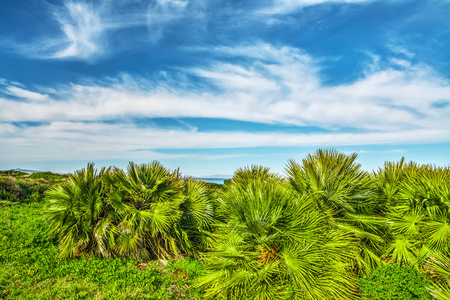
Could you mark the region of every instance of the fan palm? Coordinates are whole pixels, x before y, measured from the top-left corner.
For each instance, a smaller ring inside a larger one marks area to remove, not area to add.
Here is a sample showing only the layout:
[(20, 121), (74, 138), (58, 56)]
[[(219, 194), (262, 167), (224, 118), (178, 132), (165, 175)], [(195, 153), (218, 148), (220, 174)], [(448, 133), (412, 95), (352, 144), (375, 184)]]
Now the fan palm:
[(263, 175), (262, 179), (254, 178), (245, 184), (231, 184), (219, 198), (223, 210), (228, 217), (225, 223), (218, 230), (215, 246), (206, 258), (209, 273), (199, 280), (198, 285), (206, 290), (206, 298), (251, 299), (352, 299), (355, 288), (353, 277), (348, 264), (355, 252), (354, 240), (342, 231), (324, 230), (325, 218), (313, 208), (313, 204), (308, 197), (299, 197), (277, 181), (266, 181)]
[(282, 177), (275, 173), (270, 172), (270, 168), (258, 165), (251, 165), (250, 167), (246, 167), (237, 169), (234, 174), (233, 178), (231, 179), (230, 184), (236, 184), (247, 185), (256, 180), (261, 181), (267, 182), (276, 181), (282, 181)]
[(434, 253), (449, 253), (450, 239), (450, 172), (448, 168), (439, 168), (427, 165), (420, 166), (411, 162), (402, 169), (402, 179), (398, 184), (398, 190), (390, 203), (388, 217), (391, 228), (392, 239), (386, 250), (385, 256), (399, 263), (415, 264), (420, 266), (424, 263), (426, 258)]
[(325, 150), (319, 149), (314, 153), (307, 156), (300, 164), (293, 160), (289, 160), (285, 169), (291, 186), (299, 195), (307, 197), (312, 201), (315, 209), (323, 214), (327, 221), (330, 229), (335, 228), (351, 234), (360, 242), (360, 256), (355, 256), (355, 261), (358, 265), (358, 269), (364, 272), (377, 266), (381, 263), (379, 257), (380, 245), (383, 241), (380, 230), (385, 221), (379, 213), (373, 190), (373, 181), (369, 174), (361, 169), (361, 165), (356, 163), (357, 154), (346, 155), (335, 150)]
[(156, 258), (174, 258), (181, 254), (197, 255), (198, 249), (210, 245), (211, 239), (208, 233), (214, 217), (214, 207), (212, 197), (204, 183), (189, 179), (185, 183), (178, 170), (170, 171), (158, 162), (139, 165), (130, 162), (126, 173), (118, 168), (105, 170), (104, 168), (98, 173), (90, 163), (86, 169), (76, 172), (65, 182), (48, 193), (49, 205), (49, 216), (54, 232), (58, 235), (61, 257), (73, 257), (84, 253), (95, 254), (106, 257), (120, 255), (126, 256)]
[(435, 278), (433, 285), (432, 293), (436, 299), (441, 300), (450, 300), (450, 256), (447, 254), (436, 254), (429, 257), (427, 261), (427, 267), (432, 270)]
[(103, 167), (99, 173), (94, 168), (94, 164), (90, 163), (86, 169), (79, 170), (69, 176), (68, 180), (52, 188), (47, 194), (47, 198), (49, 202), (48, 215), (52, 230), (51, 231), (57, 235), (59, 243), (60, 255), (62, 258), (78, 256), (84, 253), (98, 253), (108, 256), (108, 251), (104, 243), (110, 242), (107, 236), (98, 233), (104, 229), (106, 224), (103, 219), (105, 212), (105, 191), (102, 176), (106, 173)]
[(216, 222), (215, 216), (216, 204), (214, 192), (208, 188), (206, 182), (187, 177), (185, 180), (184, 191), (184, 202), (179, 206), (182, 213), (180, 218), (179, 225), (185, 234), (181, 240), (184, 249), (188, 252), (197, 256), (199, 250), (205, 250), (212, 245), (213, 241), (211, 233), (213, 224)]
[(181, 216), (179, 208), (184, 198), (182, 191), (183, 181), (178, 171), (171, 172), (156, 161), (149, 164), (138, 165), (132, 162), (128, 165), (126, 174), (122, 169), (116, 168), (105, 177), (105, 182), (111, 187), (108, 197), (115, 207), (121, 208), (116, 212), (121, 216), (116, 221), (118, 233), (115, 249), (119, 254), (140, 257), (173, 258), (181, 253), (175, 237), (181, 234), (175, 225)]

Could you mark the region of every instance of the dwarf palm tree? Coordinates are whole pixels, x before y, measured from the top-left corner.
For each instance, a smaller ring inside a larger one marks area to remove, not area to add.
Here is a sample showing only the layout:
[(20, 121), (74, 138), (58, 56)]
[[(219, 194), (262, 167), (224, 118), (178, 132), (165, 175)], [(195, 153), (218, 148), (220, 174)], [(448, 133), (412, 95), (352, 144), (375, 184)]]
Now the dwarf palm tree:
[(182, 213), (179, 222), (180, 228), (186, 233), (181, 241), (185, 250), (189, 253), (197, 255), (199, 249), (205, 250), (212, 245), (213, 241), (211, 234), (213, 224), (216, 222), (215, 215), (216, 205), (217, 205), (213, 191), (207, 187), (206, 182), (190, 178), (186, 178), (183, 192), (185, 197), (180, 206), (180, 209)]
[(86, 169), (79, 170), (69, 176), (68, 180), (52, 188), (47, 194), (47, 198), (49, 202), (48, 216), (51, 224), (52, 232), (56, 234), (59, 242), (60, 255), (62, 258), (78, 256), (84, 253), (99, 253), (107, 256), (108, 252), (105, 248), (105, 242), (108, 243), (108, 237), (99, 233), (105, 225), (102, 218), (105, 213), (105, 195), (102, 177), (105, 173), (104, 167), (99, 173), (94, 168), (94, 164), (90, 163)]
[(307, 156), (300, 164), (293, 160), (288, 161), (286, 171), (291, 186), (299, 195), (307, 197), (312, 201), (314, 208), (322, 213), (327, 220), (329, 228), (335, 228), (351, 234), (360, 241), (360, 256), (355, 257), (355, 261), (359, 266), (359, 270), (363, 271), (377, 266), (381, 263), (379, 258), (380, 244), (383, 240), (380, 234), (380, 228), (385, 222), (381, 215), (377, 213), (378, 209), (373, 192), (373, 181), (369, 174), (361, 169), (361, 165), (356, 163), (357, 154), (348, 155), (332, 150), (324, 150), (320, 149), (314, 153)]
[(171, 258), (178, 255), (180, 250), (175, 237), (179, 233), (174, 225), (179, 219), (181, 215), (179, 208), (184, 198), (182, 191), (183, 181), (178, 172), (171, 172), (158, 162), (138, 165), (130, 161), (126, 173), (120, 169), (116, 168), (105, 177), (105, 181), (110, 187), (108, 197), (115, 208), (121, 208), (116, 212), (120, 218), (116, 219), (117, 229), (117, 236), (115, 250), (120, 254), (141, 257)]
[(399, 263), (422, 265), (427, 257), (436, 253), (449, 253), (450, 241), (450, 172), (448, 168), (439, 168), (425, 165), (421, 166), (411, 163), (403, 168), (403, 178), (398, 185), (398, 192), (390, 203), (388, 215), (391, 231), (391, 241), (386, 249), (385, 256), (390, 259)]
[(450, 256), (445, 254), (436, 254), (429, 257), (427, 261), (427, 267), (432, 270), (435, 280), (432, 284), (433, 284), (432, 294), (434, 295), (436, 299), (441, 300), (450, 300)]
[(261, 181), (267, 182), (276, 181), (282, 181), (282, 177), (275, 173), (270, 172), (270, 168), (258, 165), (251, 165), (250, 167), (246, 167), (237, 169), (234, 174), (233, 178), (231, 179), (230, 184), (237, 184), (246, 185), (256, 180)]
[(185, 183), (177, 169), (173, 172), (163, 167), (159, 162), (137, 165), (131, 162), (128, 166), (127, 172), (117, 168), (105, 170), (104, 168), (98, 173), (90, 163), (86, 169), (74, 173), (67, 181), (53, 189), (47, 195), (50, 203), (49, 216), (54, 231), (58, 236), (62, 257), (72, 257), (86, 253), (95, 254), (106, 257), (121, 255), (137, 257), (166, 258), (173, 258), (182, 253), (197, 255), (197, 248), (209, 246), (212, 240), (207, 235), (215, 212), (212, 198), (204, 184), (190, 179)]
[(281, 184), (275, 181), (267, 182), (263, 176), (262, 180), (255, 178), (246, 184), (232, 184), (221, 195), (219, 200), (228, 218), (219, 228), (215, 245), (211, 253), (207, 254), (206, 260), (209, 273), (199, 280), (198, 285), (206, 290), (206, 298), (243, 299), (350, 299), (354, 297), (354, 279), (348, 264), (355, 252), (354, 240), (347, 234), (333, 230), (324, 230), (325, 218), (313, 208), (313, 204), (308, 197), (299, 197)]

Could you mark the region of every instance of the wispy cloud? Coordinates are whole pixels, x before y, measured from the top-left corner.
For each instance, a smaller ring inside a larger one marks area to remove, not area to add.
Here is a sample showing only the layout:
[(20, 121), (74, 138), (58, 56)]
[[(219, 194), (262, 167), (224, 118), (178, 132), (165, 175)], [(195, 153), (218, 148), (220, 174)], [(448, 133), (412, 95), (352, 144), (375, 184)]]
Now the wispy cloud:
[(21, 98), (28, 100), (35, 101), (43, 101), (48, 99), (48, 95), (30, 91), (16, 86), (6, 86), (5, 91), (7, 94)]
[[(54, 160), (70, 158), (75, 159), (110, 159), (120, 157), (148, 157), (150, 153), (155, 153), (152, 149), (207, 148), (261, 147), (268, 146), (332, 146), (399, 143), (418, 142), (433, 142), (446, 141), (450, 135), (450, 129), (430, 130), (407, 130), (395, 132), (388, 132), (360, 134), (347, 133), (309, 134), (266, 133), (235, 132), (203, 133), (191, 131), (144, 129), (137, 128), (131, 125), (70, 122), (54, 122), (47, 125), (20, 128), (13, 125), (4, 123), (0, 125), (0, 133), (4, 142), (2, 153), (10, 160), (19, 161), (27, 161), (28, 149), (33, 148), (35, 152), (33, 160)], [(139, 149), (148, 149), (148, 151), (135, 151)]]
[[(184, 73), (183, 85), (173, 80), (156, 81), (148, 78), (134, 78), (126, 74), (115, 79), (82, 85), (73, 84), (60, 87), (51, 92), (45, 88), (31, 92), (25, 86), (8, 89), (9, 94), (19, 95), (41, 101), (15, 101), (6, 94), (0, 100), (0, 118), (2, 122), (0, 132), (6, 156), (25, 159), (25, 151), (19, 150), (25, 147), (38, 147), (42, 159), (70, 157), (91, 158), (135, 157), (136, 149), (222, 148), (280, 146), (327, 146), (443, 142), (450, 142), (450, 107), (443, 105), (436, 107), (435, 103), (444, 103), (450, 94), (450, 83), (426, 65), (413, 63), (389, 65), (389, 61), (367, 70), (359, 79), (352, 83), (334, 86), (323, 86), (321, 79), (321, 62), (300, 49), (257, 43), (257, 44), (232, 47), (215, 47), (210, 50), (218, 56), (240, 57), (235, 63), (215, 61), (206, 66), (176, 70)], [(185, 117), (221, 118), (266, 123), (286, 123), (321, 127), (332, 131), (325, 133), (291, 134), (284, 132), (266, 132), (244, 131), (198, 132), (196, 128), (181, 119)], [(153, 128), (141, 128), (136, 124), (119, 120), (131, 120), (136, 117), (154, 118), (159, 117), (178, 118), (186, 130), (173, 130)], [(43, 122), (42, 126), (18, 126), (13, 122), (31, 122)], [(205, 88), (201, 91), (189, 89), (200, 82)], [(355, 132), (349, 133), (341, 130), (346, 127), (356, 128)], [(190, 76), (195, 76), (195, 82), (190, 81)]]
[[(190, 117), (222, 118), (267, 123), (285, 123), (298, 125), (317, 126), (329, 129), (347, 127), (354, 127), (370, 130), (397, 130), (413, 128), (439, 128), (450, 123), (447, 108), (436, 109), (433, 104), (448, 99), (450, 88), (448, 81), (436, 74), (426, 65), (409, 63), (402, 66), (383, 65), (368, 69), (364, 76), (353, 83), (335, 86), (325, 86), (321, 83), (320, 62), (298, 49), (286, 47), (277, 48), (266, 44), (258, 44), (251, 46), (224, 48), (221, 55), (243, 56), (247, 59), (241, 63), (224, 63), (216, 60), (207, 66), (185, 69), (184, 84), (171, 85), (174, 80), (154, 81), (150, 79), (122, 76), (117, 80), (99, 82), (88, 85), (69, 85), (58, 89), (47, 102), (36, 103), (17, 103), (6, 98), (0, 99), (3, 109), (0, 113), (0, 118), (5, 121), (82, 121), (111, 120), (123, 117), (171, 117), (175, 118)], [(198, 91), (189, 89), (196, 84), (188, 79), (191, 74), (211, 87)], [(64, 102), (58, 99), (64, 94)]]
[(308, 6), (310, 6), (327, 3), (357, 3), (370, 2), (374, 0), (276, 0), (270, 3), (272, 4), (266, 7), (262, 8), (259, 12), (265, 14), (287, 14)]
[[(75, 1), (63, 1), (63, 5), (49, 5), (50, 12), (57, 27), (48, 32), (42, 32), (41, 36), (33, 42), (25, 43), (12, 40), (2, 41), (3, 46), (11, 48), (25, 56), (42, 59), (63, 59), (82, 60), (91, 62), (109, 56), (112, 52), (127, 49), (127, 44), (132, 43), (137, 46), (133, 36), (127, 35), (127, 43), (119, 43), (115, 41), (113, 34), (125, 29), (142, 27), (148, 29), (148, 36), (139, 36), (139, 42), (155, 43), (163, 36), (164, 28), (172, 22), (183, 17), (196, 18), (200, 17), (199, 13), (191, 14), (185, 11), (189, 2), (181, 0), (160, 0), (150, 2), (146, 8), (142, 9), (143, 2), (133, 9), (129, 8), (130, 2), (119, 2), (109, 0), (97, 2)], [(121, 11), (120, 7), (128, 7), (125, 12)]]
[(102, 54), (104, 50), (103, 45), (104, 36), (107, 26), (103, 23), (99, 14), (92, 6), (85, 3), (67, 2), (64, 9), (53, 12), (56, 19), (60, 24), (60, 27), (64, 34), (67, 42), (67, 46), (50, 56), (56, 58), (64, 58), (77, 57), (83, 59)]
[(149, 37), (150, 41), (155, 42), (161, 38), (163, 34), (164, 27), (171, 22), (184, 16), (185, 16), (186, 8), (189, 2), (188, 0), (159, 0), (149, 4), (146, 17), (147, 17), (147, 24), (149, 32)]

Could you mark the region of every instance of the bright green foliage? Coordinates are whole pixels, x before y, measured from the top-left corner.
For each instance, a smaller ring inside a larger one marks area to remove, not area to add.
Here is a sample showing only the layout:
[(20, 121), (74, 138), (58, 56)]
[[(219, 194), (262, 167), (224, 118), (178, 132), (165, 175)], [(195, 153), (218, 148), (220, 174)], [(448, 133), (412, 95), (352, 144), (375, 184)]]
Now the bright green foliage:
[(378, 208), (373, 191), (373, 181), (369, 174), (361, 169), (361, 165), (356, 163), (357, 154), (348, 155), (332, 150), (319, 150), (307, 156), (300, 164), (290, 159), (286, 167), (286, 171), (290, 185), (300, 196), (308, 198), (313, 204), (313, 209), (323, 213), (330, 230), (339, 229), (352, 235), (359, 243), (359, 255), (354, 256), (354, 263), (358, 265), (359, 271), (365, 272), (381, 264), (378, 254), (380, 245), (383, 241), (380, 229), (385, 223), (383, 216), (378, 213)]
[(83, 256), (75, 259), (65, 260), (58, 260), (58, 248), (55, 240), (49, 239), (46, 233), (50, 227), (43, 217), (43, 203), (37, 203), (32, 205), (20, 204), (9, 206), (0, 206), (0, 299), (140, 299), (201, 299), (201, 292), (192, 286), (198, 276), (202, 275), (204, 271), (203, 264), (195, 260), (187, 259), (174, 262), (167, 262), (166, 266), (157, 262), (136, 261), (130, 258), (119, 258), (109, 259)]
[(232, 183), (221, 196), (220, 200), (222, 207), (228, 218), (218, 231), (215, 245), (212, 252), (208, 254), (206, 260), (209, 273), (199, 280), (198, 286), (206, 288), (206, 298), (245, 299), (353, 299), (355, 290), (354, 278), (348, 264), (356, 251), (352, 239), (344, 233), (333, 230), (325, 230), (324, 216), (315, 209), (307, 197), (299, 197), (279, 183), (273, 180), (268, 181), (263, 176), (262, 180), (255, 178), (244, 185), (239, 182)]
[(45, 191), (49, 189), (50, 185), (46, 183), (19, 180), (17, 177), (7, 176), (9, 177), (0, 177), (0, 201), (17, 202), (38, 202), (43, 200)]
[(428, 165), (418, 165), (414, 163), (405, 164), (403, 159), (397, 163), (387, 162), (384, 167), (379, 169), (375, 176), (379, 189), (379, 197), (386, 200), (387, 217), (390, 227), (388, 243), (384, 252), (385, 257), (400, 264), (423, 266), (428, 256), (440, 253), (449, 253), (450, 239), (450, 168), (440, 168)]
[(183, 181), (177, 172), (171, 172), (156, 161), (150, 164), (137, 165), (133, 163), (128, 164), (127, 173), (122, 170), (116, 168), (106, 176), (105, 183), (110, 186), (108, 200), (112, 208), (111, 214), (117, 235), (115, 242), (115, 248), (119, 254), (137, 257), (173, 258), (179, 254), (179, 245), (176, 239), (182, 237), (183, 233), (177, 225), (182, 213), (178, 208), (184, 202), (183, 187)]
[(441, 300), (450, 300), (450, 283), (443, 283), (438, 281), (433, 283), (433, 288), (431, 291), (431, 293), (436, 299)]
[(230, 180), (228, 185), (233, 184), (239, 184), (244, 186), (249, 184), (256, 180), (268, 183), (275, 181), (282, 182), (282, 177), (275, 173), (270, 172), (270, 168), (257, 165), (251, 165), (250, 167), (240, 168), (236, 170), (232, 179)]
[(430, 286), (429, 281), (415, 269), (412, 267), (400, 267), (396, 265), (386, 265), (375, 269), (369, 277), (360, 279), (359, 282), (359, 286), (362, 292), (362, 299), (381, 300), (395, 300), (400, 299), (404, 300), (413, 299), (422, 299), (420, 300), (432, 299), (429, 290), (426, 288)]
[[(375, 172), (368, 173), (356, 162), (357, 154), (349, 155), (332, 150), (319, 150), (299, 162), (290, 160), (286, 166), (287, 179), (271, 172), (269, 168), (256, 165), (236, 170), (234, 177), (223, 185), (214, 185), (190, 178), (182, 178), (178, 170), (172, 171), (157, 162), (138, 165), (131, 162), (125, 171), (117, 168), (96, 170), (92, 164), (62, 180), (44, 172), (33, 180), (29, 174), (10, 171), (0, 172), (0, 289), (6, 289), (0, 298), (111, 298), (118, 294), (118, 298), (178, 299), (197, 297), (225, 299), (352, 299), (358, 296), (357, 276), (373, 274), (359, 282), (366, 299), (379, 299), (366, 293), (376, 291), (384, 285), (372, 283), (383, 278), (396, 278), (392, 284), (399, 283), (401, 278), (422, 278), (409, 265), (430, 277), (431, 285), (424, 281), (389, 288), (388, 294), (378, 293), (385, 300), (393, 293), (413, 286), (422, 292), (424, 286), (438, 300), (450, 300), (450, 168), (406, 163), (403, 158), (398, 162), (387, 162)], [(197, 284), (206, 294), (191, 290), (191, 279), (203, 273), (203, 265), (191, 260), (178, 260), (187, 255), (205, 259), (208, 271)], [(59, 184), (47, 192), (46, 221), (42, 221), (42, 193), (57, 180)], [(151, 259), (178, 261), (159, 267)], [(397, 265), (381, 272), (376, 268), (387, 262)], [(29, 210), (25, 203), (32, 203), (38, 210)], [(408, 299), (405, 293), (391, 299)], [(44, 233), (50, 229), (53, 234), (50, 238)], [(74, 260), (56, 260), (57, 256)], [(430, 300), (428, 292), (420, 295)], [(171, 274), (169, 279), (160, 273)]]
[(210, 225), (214, 220), (214, 208), (211, 194), (204, 183), (193, 179), (183, 180), (177, 170), (173, 172), (165, 168), (157, 161), (150, 164), (137, 165), (130, 162), (126, 173), (120, 169), (107, 170), (103, 169), (98, 173), (90, 163), (87, 168), (70, 175), (68, 180), (48, 193), (49, 204), (49, 219), (52, 224), (53, 232), (58, 235), (61, 257), (75, 257), (85, 253), (104, 257), (129, 256), (136, 258), (154, 258), (173, 259), (185, 253), (193, 255), (198, 255), (198, 248), (205, 248), (211, 244), (211, 239), (208, 235)]
[(371, 179), (365, 171), (361, 170), (361, 165), (355, 163), (357, 156), (355, 153), (350, 156), (333, 150), (323, 150), (319, 149), (316, 153), (310, 154), (303, 160), (301, 165), (292, 160), (289, 161), (286, 170), (289, 176), (289, 180), (294, 189), (301, 194), (309, 194), (319, 210), (329, 211), (333, 217), (344, 217), (346, 213), (355, 213), (364, 200), (371, 196)]
[(431, 291), (432, 295), (439, 300), (450, 300), (450, 256), (445, 254), (438, 254), (430, 255), (427, 260), (427, 266), (428, 270), (432, 273), (434, 278), (433, 287)]
[(50, 190), (47, 194), (50, 204), (48, 212), (48, 218), (51, 224), (51, 229), (53, 233), (57, 235), (59, 241), (60, 255), (62, 258), (79, 256), (84, 253), (98, 253), (108, 257), (108, 250), (113, 242), (113, 238), (112, 234), (107, 235), (102, 234), (107, 226), (104, 224), (110, 220), (107, 216), (105, 210), (105, 198), (104, 187), (102, 179), (106, 169), (102, 169), (99, 174), (94, 168), (93, 164), (88, 164), (87, 168), (76, 172), (72, 175), (70, 175), (68, 180)]
[(206, 182), (189, 178), (185, 180), (185, 184), (183, 192), (185, 196), (184, 201), (180, 206), (182, 213), (180, 220), (181, 228), (186, 234), (187, 240), (183, 241), (183, 244), (187, 251), (196, 254), (198, 254), (197, 248), (201, 250), (205, 250), (214, 244), (211, 236), (212, 226), (215, 222), (216, 202), (214, 196), (214, 190), (211, 190)]

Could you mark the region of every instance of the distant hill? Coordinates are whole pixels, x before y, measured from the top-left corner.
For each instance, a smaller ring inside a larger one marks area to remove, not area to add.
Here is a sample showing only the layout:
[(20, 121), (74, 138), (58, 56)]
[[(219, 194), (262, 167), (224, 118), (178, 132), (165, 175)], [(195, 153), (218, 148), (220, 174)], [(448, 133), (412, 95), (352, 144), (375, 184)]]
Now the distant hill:
[(16, 168), (12, 170), (26, 173), (40, 173), (44, 171), (41, 171), (33, 170), (27, 169)]

